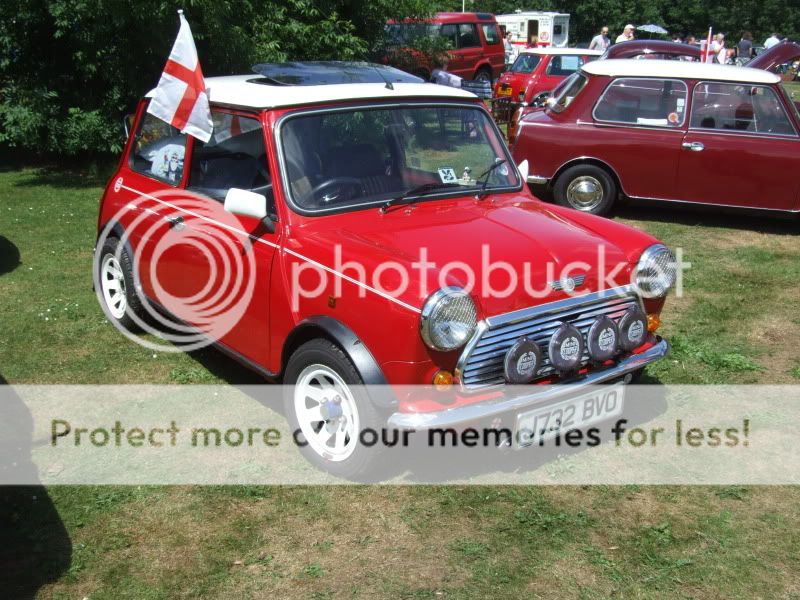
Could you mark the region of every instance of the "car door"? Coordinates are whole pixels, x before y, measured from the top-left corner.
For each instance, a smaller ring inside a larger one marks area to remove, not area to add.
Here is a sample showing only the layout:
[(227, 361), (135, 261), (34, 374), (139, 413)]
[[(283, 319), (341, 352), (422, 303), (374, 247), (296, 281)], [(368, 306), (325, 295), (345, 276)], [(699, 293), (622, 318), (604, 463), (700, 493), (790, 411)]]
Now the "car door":
[(630, 197), (661, 199), (672, 199), (674, 193), (678, 161), (687, 124), (687, 86), (682, 80), (655, 78), (617, 78), (608, 85), (596, 103), (592, 114), (595, 126), (591, 139), (581, 145), (586, 155), (601, 159), (612, 167), (619, 177), (624, 193)]
[(483, 55), (483, 50), (476, 23), (462, 23), (458, 25), (458, 48), (457, 53), (460, 59), (459, 71), (452, 71), (456, 74), (465, 79), (470, 80), (474, 79), (477, 64)]
[(264, 134), (261, 123), (254, 115), (216, 110), (212, 114), (215, 129), (208, 143), (194, 140), (187, 163), (188, 175), (183, 197), (175, 206), (174, 224), (163, 238), (164, 258), (156, 255), (158, 282), (157, 299), (174, 315), (250, 361), (262, 365), (269, 362), (269, 282), (279, 234), (269, 232), (261, 221), (252, 217), (234, 215), (224, 210), (225, 196), (233, 188), (254, 192), (272, 198), (272, 182), (268, 167)]
[(798, 183), (797, 174), (800, 139), (780, 97), (772, 86), (722, 82), (699, 82), (694, 86), (690, 127), (683, 139), (681, 157), (679, 161), (677, 199), (699, 203), (783, 210), (798, 209)]

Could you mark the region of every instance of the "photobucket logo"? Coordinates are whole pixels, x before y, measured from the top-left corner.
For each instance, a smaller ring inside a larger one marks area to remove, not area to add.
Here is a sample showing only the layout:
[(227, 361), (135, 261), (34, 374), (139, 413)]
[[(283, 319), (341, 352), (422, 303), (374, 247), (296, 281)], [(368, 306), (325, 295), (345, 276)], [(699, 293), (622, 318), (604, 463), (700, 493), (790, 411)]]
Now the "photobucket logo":
[(330, 295), (341, 298), (343, 286), (353, 284), (358, 287), (358, 296), (364, 299), (370, 292), (399, 300), (406, 295), (425, 298), (437, 289), (455, 285), (480, 298), (507, 298), (523, 294), (533, 301), (546, 299), (557, 292), (572, 296), (584, 295), (590, 288), (599, 291), (633, 285), (643, 297), (659, 296), (664, 294), (652, 292), (659, 282), (670, 281), (679, 296), (683, 294), (683, 273), (692, 266), (683, 260), (682, 248), (677, 250), (676, 257), (648, 264), (646, 270), (639, 270), (627, 260), (611, 260), (604, 245), (598, 244), (594, 256), (587, 260), (560, 263), (550, 260), (541, 262), (494, 260), (491, 244), (481, 244), (479, 258), (471, 263), (459, 260), (438, 264), (430, 259), (428, 248), (422, 246), (415, 261), (383, 261), (369, 269), (362, 261), (344, 258), (342, 245), (334, 246), (333, 266), (329, 267), (308, 261), (299, 261), (291, 264), (291, 281), (292, 309), (299, 312), (301, 300)]
[[(168, 190), (140, 196), (129, 202), (110, 219), (98, 239), (93, 262), (93, 274), (95, 291), (106, 316), (126, 337), (147, 348), (162, 352), (182, 352), (195, 350), (209, 345), (225, 336), (239, 323), (253, 297), (256, 278), (256, 263), (249, 237), (235, 216), (225, 211), (222, 203), (190, 198)], [(124, 184), (118, 179), (115, 189)]]

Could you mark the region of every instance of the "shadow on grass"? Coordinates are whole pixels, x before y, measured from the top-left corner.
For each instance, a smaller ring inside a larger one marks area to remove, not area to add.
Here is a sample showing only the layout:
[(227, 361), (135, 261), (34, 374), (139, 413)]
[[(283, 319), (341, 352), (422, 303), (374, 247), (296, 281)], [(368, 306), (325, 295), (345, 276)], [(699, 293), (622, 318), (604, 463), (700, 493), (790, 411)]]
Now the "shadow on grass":
[(103, 187), (113, 173), (114, 165), (90, 165), (78, 167), (50, 166), (45, 165), (30, 168), (20, 167), (16, 168), (8, 167), (1, 168), (0, 172), (15, 172), (23, 171), (23, 177), (13, 185), (19, 187), (32, 187), (47, 186), (62, 189), (74, 189)]
[[(0, 485), (0, 589), (4, 598), (33, 598), (42, 586), (57, 579), (70, 568), (72, 557), (72, 544), (67, 531), (44, 486), (31, 484), (39, 480), (38, 471), (31, 458), (32, 434), (32, 418), (25, 404), (7, 387), (3, 387), (2, 420), (0, 424), (0, 473), (3, 482), (23, 482), (27, 485)], [(7, 386), (6, 380), (0, 375), (0, 386)]]
[(10, 240), (0, 234), (0, 275), (12, 272), (14, 270), (21, 264), (20, 257), (20, 253), (18, 247)]
[(698, 205), (694, 206), (644, 201), (632, 201), (614, 211), (614, 216), (634, 220), (670, 223), (692, 226), (744, 230), (777, 235), (800, 235), (800, 226), (797, 216), (786, 213), (766, 213), (762, 211), (752, 211), (718, 208)]

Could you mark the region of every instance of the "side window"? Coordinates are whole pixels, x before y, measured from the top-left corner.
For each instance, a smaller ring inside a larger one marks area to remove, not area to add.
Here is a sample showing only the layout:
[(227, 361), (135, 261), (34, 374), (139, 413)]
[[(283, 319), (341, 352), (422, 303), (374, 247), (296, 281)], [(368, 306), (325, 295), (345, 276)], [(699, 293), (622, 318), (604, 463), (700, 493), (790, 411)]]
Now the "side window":
[(458, 48), (481, 47), (480, 39), (479, 39), (476, 25), (471, 23), (458, 24)]
[(711, 83), (701, 82), (696, 85), (693, 94), (693, 105), (691, 123), (691, 128), (738, 131), (756, 133), (783, 135), (795, 135), (794, 129), (775, 91), (767, 86), (758, 86), (730, 83)]
[(593, 115), (596, 120), (637, 125), (656, 126), (673, 128), (682, 126), (685, 120), (688, 90), (684, 82), (679, 80), (624, 78), (615, 80), (608, 86), (596, 104)]
[(487, 45), (495, 45), (500, 43), (501, 39), (498, 33), (497, 26), (494, 24), (483, 24), (482, 27), (485, 40)]
[(136, 134), (131, 154), (130, 165), (132, 170), (152, 176), (176, 186), (182, 179), (185, 155), (186, 135), (181, 133), (174, 127), (149, 113), (145, 113)]
[(573, 55), (553, 55), (547, 69), (547, 74), (555, 76), (568, 76), (577, 71), (582, 65), (581, 57)]
[(446, 24), (441, 26), (440, 31), (440, 36), (446, 39), (449, 43), (451, 48), (457, 48), (458, 28), (455, 24)]
[(191, 156), (189, 178), (187, 187), (218, 200), (223, 201), (230, 188), (238, 188), (266, 195), (271, 195), (272, 180), (267, 168), (266, 153), (261, 125), (257, 119), (227, 113), (214, 111), (212, 117), (214, 127), (211, 139), (206, 143), (195, 140)]

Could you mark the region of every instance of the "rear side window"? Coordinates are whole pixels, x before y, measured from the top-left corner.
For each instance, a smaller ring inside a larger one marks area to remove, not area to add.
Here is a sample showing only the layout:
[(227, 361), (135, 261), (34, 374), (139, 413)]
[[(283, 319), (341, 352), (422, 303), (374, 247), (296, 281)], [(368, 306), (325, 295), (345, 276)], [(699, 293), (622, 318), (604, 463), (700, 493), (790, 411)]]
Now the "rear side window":
[(555, 112), (562, 112), (584, 88), (588, 79), (582, 72), (576, 72), (561, 83), (554, 91), (554, 95), (546, 106)]
[(186, 135), (181, 133), (174, 127), (149, 113), (145, 113), (136, 134), (131, 154), (130, 165), (133, 170), (145, 174), (174, 185), (180, 183), (183, 173), (186, 143)]
[(553, 55), (547, 69), (547, 74), (554, 76), (568, 76), (577, 71), (584, 63), (581, 56), (574, 55)]
[(622, 78), (613, 81), (606, 89), (596, 105), (593, 113), (595, 120), (608, 122), (672, 128), (682, 126), (685, 120), (688, 93), (686, 84), (680, 80), (662, 79)]
[(498, 33), (496, 24), (483, 24), (482, 27), (487, 46), (488, 45), (495, 45), (500, 43), (501, 39)]
[(464, 23), (458, 25), (458, 48), (464, 48), (477, 47), (481, 46), (476, 25), (472, 23)]
[(713, 83), (701, 82), (696, 85), (693, 94), (693, 105), (691, 123), (691, 128), (738, 131), (761, 134), (786, 135), (794, 135), (795, 131), (778, 96), (773, 89), (767, 86), (759, 86), (728, 83)]

